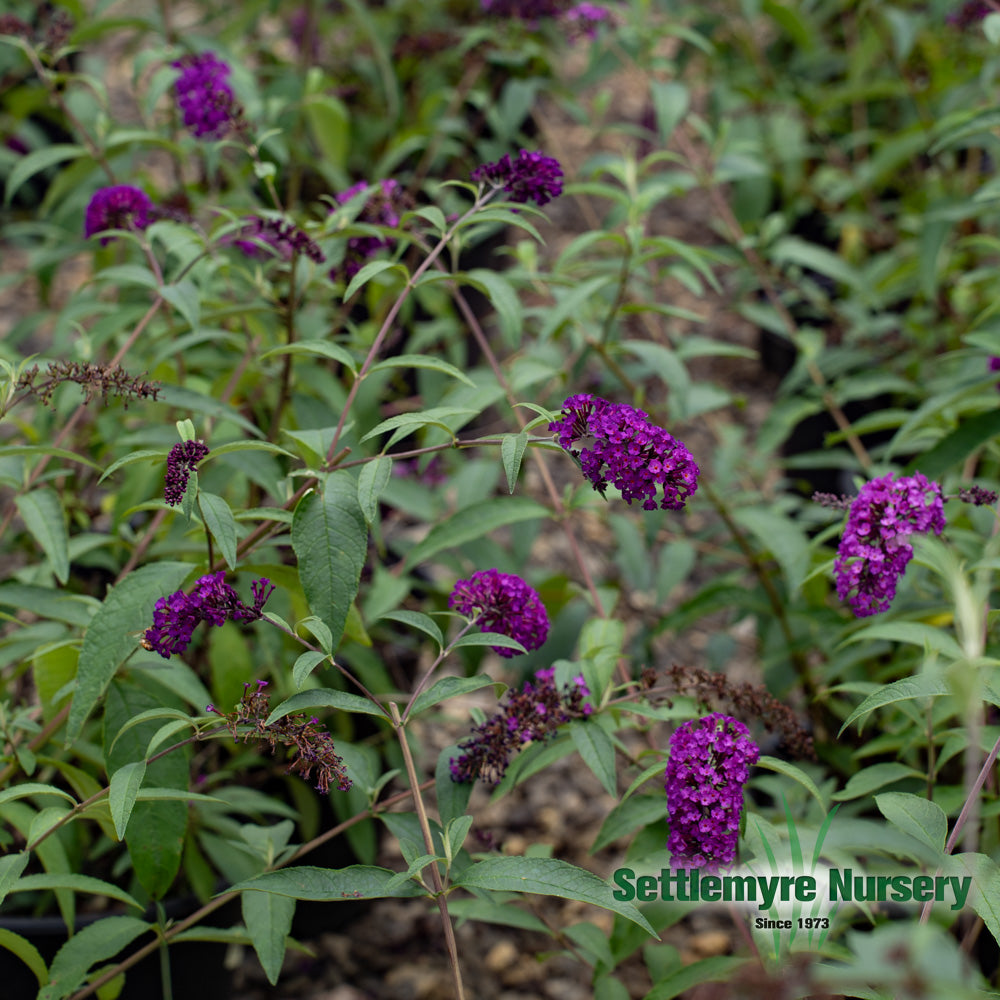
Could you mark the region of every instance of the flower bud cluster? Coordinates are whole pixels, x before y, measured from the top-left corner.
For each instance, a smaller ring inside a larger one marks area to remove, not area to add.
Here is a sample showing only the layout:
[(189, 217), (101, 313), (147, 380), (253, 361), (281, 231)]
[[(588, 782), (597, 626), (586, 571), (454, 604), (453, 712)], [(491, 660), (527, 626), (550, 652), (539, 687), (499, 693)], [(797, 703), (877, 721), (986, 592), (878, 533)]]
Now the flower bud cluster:
[(834, 566), (838, 598), (849, 601), (857, 617), (866, 617), (888, 609), (895, 594), (898, 580), (913, 556), (913, 548), (906, 540), (912, 533), (933, 531), (939, 535), (945, 526), (941, 487), (920, 473), (896, 480), (893, 472), (865, 484), (852, 502)]
[(491, 785), (499, 784), (515, 752), (530, 743), (545, 741), (555, 733), (559, 726), (574, 719), (584, 718), (592, 712), (592, 707), (582, 700), (591, 693), (580, 675), (561, 692), (555, 687), (555, 667), (535, 671), (535, 682), (526, 681), (520, 693), (507, 692), (506, 700), (498, 712), (481, 725), (473, 729), (471, 736), (458, 745), (464, 754), (449, 761), (452, 779), (457, 782), (471, 782), (478, 778)]
[(156, 601), (153, 626), (145, 632), (143, 646), (168, 659), (173, 653), (182, 654), (190, 643), (194, 630), (203, 621), (212, 626), (221, 626), (228, 620), (239, 622), (250, 622), (261, 618), (263, 606), (275, 588), (266, 577), (252, 583), (253, 603), (250, 607), (241, 601), (233, 588), (224, 582), (224, 571), (200, 577), (189, 595), (181, 590)]
[(760, 753), (746, 726), (730, 716), (715, 713), (681, 725), (670, 737), (670, 754), (665, 773), (665, 785), (670, 831), (667, 846), (671, 854), (671, 868), (696, 868), (711, 872), (731, 865), (735, 859), (743, 801), (743, 787), (749, 776), (749, 768), (759, 760)]
[(202, 441), (189, 440), (173, 445), (168, 455), (165, 478), (164, 497), (166, 503), (171, 506), (176, 506), (182, 502), (191, 473), (195, 471), (199, 462), (209, 453), (209, 449)]
[(319, 727), (319, 720), (314, 717), (307, 720), (303, 714), (289, 714), (271, 723), (265, 724), (270, 712), (268, 695), (263, 692), (268, 683), (257, 679), (256, 686), (244, 683), (244, 692), (234, 712), (224, 714), (213, 705), (206, 706), (206, 710), (222, 717), (237, 742), (255, 740), (259, 745), (266, 744), (274, 755), (278, 744), (295, 749), (285, 773), (295, 773), (309, 781), (314, 770), (317, 782), (315, 789), (326, 794), (332, 785), (343, 792), (348, 790), (353, 786), (328, 731)]
[(481, 165), (472, 171), (471, 178), (474, 183), (489, 184), (496, 188), (502, 188), (511, 201), (522, 203), (532, 201), (541, 206), (561, 194), (563, 173), (558, 161), (539, 152), (530, 152), (522, 148), (514, 161), (507, 153), (498, 162)]
[[(549, 424), (549, 430), (558, 435), (559, 444), (580, 462), (584, 475), (603, 496), (609, 482), (615, 486), (629, 505), (635, 500), (641, 500), (645, 510), (657, 509), (656, 488), (662, 486), (663, 496), (659, 506), (664, 509), (682, 510), (687, 498), (696, 491), (699, 469), (687, 448), (663, 429), (651, 423), (646, 413), (626, 404), (616, 404), (586, 393), (568, 397), (562, 407), (562, 419)], [(588, 446), (579, 447), (585, 439)]]
[[(495, 568), (474, 573), (471, 578), (457, 582), (449, 598), (449, 607), (471, 618), (482, 630), (506, 635), (519, 642), (529, 651), (540, 648), (546, 640), (550, 625), (546, 610), (537, 592), (519, 576), (500, 572)], [(515, 649), (493, 645), (492, 650), (505, 659), (518, 655)]]

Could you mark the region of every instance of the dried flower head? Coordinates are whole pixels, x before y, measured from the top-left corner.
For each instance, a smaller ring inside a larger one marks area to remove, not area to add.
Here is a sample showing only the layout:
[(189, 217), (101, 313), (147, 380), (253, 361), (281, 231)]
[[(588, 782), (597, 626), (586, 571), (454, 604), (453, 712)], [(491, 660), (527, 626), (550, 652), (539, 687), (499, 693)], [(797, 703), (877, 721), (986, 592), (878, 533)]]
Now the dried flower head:
[[(117, 229), (144, 229), (153, 221), (151, 200), (141, 189), (128, 185), (116, 185), (98, 189), (91, 198), (85, 213), (84, 236), (88, 239), (97, 233)], [(105, 245), (115, 237), (106, 236), (101, 238), (101, 244)]]
[(142, 376), (134, 376), (116, 366), (87, 362), (60, 361), (48, 363), (47, 377), (39, 379), (40, 371), (37, 364), (20, 376), (16, 388), (28, 395), (33, 395), (44, 405), (50, 405), (52, 396), (58, 385), (68, 382), (76, 383), (84, 389), (84, 405), (100, 395), (107, 406), (111, 396), (122, 398), (126, 410), (130, 399), (157, 399), (160, 389), (159, 383), (145, 381)]
[[(395, 229), (399, 227), (401, 214), (413, 207), (412, 200), (405, 190), (393, 179), (386, 179), (373, 186), (362, 180), (335, 197), (342, 206), (364, 192), (370, 192), (355, 222)], [(389, 236), (377, 235), (349, 236), (344, 257), (339, 269), (335, 268), (330, 271), (331, 280), (337, 280), (340, 275), (349, 281), (371, 257), (383, 249), (393, 249), (396, 240)]]
[(458, 782), (471, 782), (478, 778), (491, 785), (499, 784), (514, 753), (529, 743), (545, 741), (555, 733), (559, 726), (574, 719), (584, 718), (592, 712), (592, 707), (583, 701), (590, 693), (581, 675), (559, 693), (554, 680), (555, 669), (551, 667), (535, 672), (535, 682), (526, 681), (520, 694), (509, 690), (499, 711), (483, 724), (474, 728), (470, 737), (458, 745), (465, 753), (449, 762), (452, 779)]
[(271, 256), (261, 243), (273, 249), (276, 255), (287, 261), (291, 260), (294, 255), (306, 256), (317, 263), (324, 263), (326, 258), (318, 244), (293, 223), (278, 219), (249, 216), (244, 225), (231, 242), (248, 257), (262, 259)]
[(502, 188), (512, 201), (522, 203), (532, 201), (541, 206), (561, 194), (563, 173), (558, 161), (539, 152), (532, 152), (522, 149), (514, 161), (507, 153), (498, 162), (481, 165), (472, 171), (471, 180), (478, 184), (488, 184), (495, 188)]
[(181, 654), (187, 649), (195, 629), (203, 621), (212, 626), (220, 626), (228, 620), (243, 622), (253, 621), (262, 617), (262, 607), (274, 589), (269, 580), (262, 578), (253, 584), (254, 603), (251, 607), (242, 603), (234, 589), (224, 582), (224, 571), (200, 577), (189, 595), (181, 590), (156, 601), (153, 626), (145, 632), (143, 646), (167, 659), (174, 653)]
[[(559, 444), (578, 460), (585, 476), (602, 496), (609, 481), (619, 490), (624, 500), (630, 505), (635, 500), (641, 500), (646, 511), (656, 509), (656, 486), (662, 486), (663, 497), (659, 505), (662, 509), (682, 510), (687, 498), (697, 490), (698, 467), (686, 447), (663, 429), (651, 423), (646, 413), (625, 404), (617, 404), (586, 394), (570, 396), (563, 404), (562, 419), (549, 424), (549, 430), (558, 434)], [(584, 439), (591, 443), (581, 449), (577, 443)]]
[(897, 583), (913, 555), (913, 548), (906, 540), (912, 533), (933, 531), (939, 535), (945, 526), (941, 488), (919, 473), (896, 480), (892, 472), (865, 484), (851, 505), (834, 566), (838, 598), (849, 601), (857, 617), (864, 617), (887, 610), (895, 596)]
[(210, 51), (196, 55), (187, 55), (171, 64), (182, 71), (175, 82), (175, 90), (178, 107), (182, 114), (184, 123), (196, 138), (219, 139), (240, 126), (241, 111), (228, 80), (232, 68)]
[(295, 749), (285, 773), (295, 773), (309, 781), (314, 771), (317, 782), (315, 789), (326, 794), (332, 785), (343, 792), (353, 787), (328, 731), (319, 727), (319, 720), (315, 717), (307, 719), (300, 713), (287, 715), (268, 725), (266, 720), (270, 713), (269, 696), (263, 692), (268, 683), (259, 679), (254, 684), (244, 683), (244, 692), (233, 713), (223, 713), (212, 705), (206, 706), (206, 710), (222, 717), (236, 741), (256, 741), (259, 745), (266, 744), (274, 755), (278, 744)]
[(959, 489), (958, 498), (965, 502), (978, 506), (991, 506), (997, 503), (998, 495), (996, 491), (990, 490), (977, 486)]
[(670, 754), (665, 773), (665, 785), (670, 832), (667, 847), (671, 854), (671, 868), (695, 868), (710, 872), (730, 866), (735, 859), (743, 801), (743, 787), (749, 776), (749, 769), (760, 757), (759, 749), (750, 736), (747, 727), (732, 717), (714, 713), (703, 718), (684, 723), (670, 737)]
[[(537, 649), (545, 643), (549, 629), (549, 620), (544, 606), (535, 590), (517, 575), (502, 573), (494, 569), (476, 572), (467, 580), (458, 580), (449, 598), (449, 607), (467, 616), (484, 631), (501, 633), (518, 641), (529, 651)], [(511, 648), (494, 646), (493, 650), (500, 656), (508, 658), (517, 655), (517, 651)]]
[(191, 473), (195, 471), (199, 462), (209, 453), (208, 447), (201, 441), (187, 440), (173, 446), (167, 458), (167, 468), (165, 478), (164, 499), (169, 506), (176, 506), (182, 502)]

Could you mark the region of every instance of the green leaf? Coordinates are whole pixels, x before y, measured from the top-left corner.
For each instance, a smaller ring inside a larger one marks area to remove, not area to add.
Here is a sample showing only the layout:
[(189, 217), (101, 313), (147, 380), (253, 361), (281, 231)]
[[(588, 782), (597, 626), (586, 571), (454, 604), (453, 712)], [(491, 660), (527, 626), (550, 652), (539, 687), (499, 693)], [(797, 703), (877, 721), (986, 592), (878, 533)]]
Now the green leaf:
[(468, 277), (482, 290), (487, 294), (499, 320), (502, 333), (507, 343), (514, 347), (519, 346), (524, 323), (523, 311), (520, 298), (509, 281), (497, 272), (485, 269), (476, 268), (471, 270), (465, 275), (456, 276), (458, 280)]
[(302, 109), (313, 140), (320, 149), (325, 165), (342, 171), (345, 167), (350, 146), (350, 118), (348, 110), (344, 103), (332, 94), (314, 94), (307, 95), (302, 104)]
[[(477, 410), (458, 407), (432, 407), (422, 411), (400, 414), (383, 421), (361, 438), (362, 442), (390, 430), (405, 428), (411, 433), (423, 426), (438, 426), (454, 437), (454, 431), (446, 421), (450, 418), (476, 415)], [(395, 441), (401, 440), (404, 435), (394, 436)]]
[(573, 720), (569, 727), (573, 742), (584, 761), (601, 782), (610, 795), (617, 796), (617, 786), (615, 766), (615, 753), (613, 744), (607, 733), (595, 721), (585, 720)]
[(471, 504), (463, 508), (433, 527), (424, 539), (407, 552), (404, 558), (404, 567), (410, 568), (446, 549), (459, 546), (483, 536), (500, 527), (524, 521), (541, 519), (550, 516), (549, 510), (538, 502), (526, 497), (514, 496), (506, 498), (494, 498)]
[(501, 903), (491, 900), (477, 898), (449, 899), (449, 913), (461, 920), (474, 920), (506, 926), (521, 928), (551, 935), (551, 931), (540, 919), (511, 903)]
[(836, 801), (846, 801), (866, 796), (876, 789), (906, 778), (924, 778), (923, 774), (915, 769), (899, 762), (884, 762), (868, 766), (851, 777), (843, 790), (833, 794), (832, 799)]
[(800, 784), (810, 792), (819, 804), (824, 813), (827, 811), (827, 804), (815, 783), (811, 777), (795, 765), (779, 759), (764, 755), (759, 758), (756, 766), (781, 774), (791, 778)]
[(149, 929), (151, 925), (135, 917), (123, 916), (111, 916), (102, 919), (79, 930), (62, 946), (53, 959), (49, 972), (49, 983), (39, 992), (37, 1000), (61, 1000), (74, 991), (82, 982), (88, 969), (98, 963), (115, 957), (134, 940)]
[(592, 873), (561, 860), (551, 858), (501, 857), (478, 861), (462, 872), (453, 884), (467, 888), (552, 895), (588, 903), (617, 913), (640, 926), (654, 936), (655, 932), (646, 919), (633, 904), (616, 900), (609, 884)]
[(523, 455), (527, 445), (528, 437), (524, 430), (517, 434), (504, 435), (501, 442), (501, 456), (508, 483), (510, 495), (514, 493)]
[(109, 805), (118, 840), (124, 839), (129, 820), (136, 800), (136, 796), (144, 780), (146, 769), (145, 759), (127, 764), (120, 768), (112, 775), (109, 786)]
[(0, 946), (20, 958), (28, 967), (36, 978), (40, 986), (44, 986), (48, 981), (48, 970), (45, 962), (35, 945), (23, 937), (5, 928), (0, 928)]
[(416, 699), (410, 711), (411, 716), (452, 697), (496, 684), (491, 678), (485, 675), (477, 675), (469, 678), (449, 676), (440, 679), (428, 689), (424, 690)]
[(390, 480), (392, 472), (393, 460), (389, 455), (381, 455), (361, 467), (358, 480), (358, 500), (366, 521), (369, 526), (375, 521), (377, 515), (379, 500)]
[(498, 632), (469, 633), (455, 640), (451, 645), (452, 650), (463, 647), (470, 646), (476, 647), (485, 646), (513, 649), (519, 653), (527, 653), (525, 647), (517, 640)]
[(968, 903), (983, 921), (996, 942), (1000, 943), (1000, 866), (988, 856), (977, 853), (963, 853), (953, 856), (950, 860), (957, 872), (968, 873), (972, 879)]
[(781, 568), (790, 594), (795, 594), (800, 588), (809, 570), (811, 559), (808, 536), (795, 522), (780, 514), (764, 508), (743, 507), (734, 511), (733, 516), (740, 525), (753, 533), (764, 550), (771, 552)]
[(29, 852), (23, 851), (17, 853), (4, 855), (0, 859), (0, 903), (6, 897), (20, 877), (30, 858)]
[(250, 935), (255, 950), (269, 982), (276, 986), (285, 954), (287, 937), (290, 932), (296, 904), (295, 898), (269, 893), (245, 891), (241, 895), (241, 904), (244, 923)]
[(454, 366), (432, 355), (416, 354), (405, 354), (395, 356), (376, 363), (369, 368), (369, 372), (383, 369), (400, 368), (421, 368), (439, 371), (468, 385), (475, 388), (475, 384), (460, 370)]
[[(129, 719), (115, 737), (112, 743), (107, 749), (109, 753), (113, 750), (118, 741), (128, 730), (149, 720), (165, 718), (182, 720), (186, 724), (192, 724), (190, 717), (178, 709), (165, 707), (151, 709)], [(199, 699), (199, 704), (204, 704), (204, 699)]]
[(0, 803), (35, 795), (47, 795), (60, 797), (76, 805), (76, 800), (66, 792), (51, 785), (38, 783), (24, 783), (7, 788), (0, 792)]
[(293, 682), (297, 688), (301, 688), (306, 679), (318, 665), (328, 658), (326, 653), (309, 650), (300, 655), (296, 660), (293, 666)]
[(89, 596), (69, 593), (52, 588), (8, 582), (0, 585), (0, 604), (28, 610), (41, 617), (78, 626), (86, 626), (100, 606), (100, 602)]
[(384, 260), (376, 260), (366, 263), (354, 276), (343, 293), (344, 302), (349, 299), (361, 288), (374, 277), (388, 270), (395, 270), (402, 276), (404, 280), (410, 278), (405, 265)]
[(176, 284), (163, 286), (159, 290), (159, 294), (180, 313), (193, 331), (198, 329), (200, 325), (200, 299), (198, 289), (190, 279), (184, 278)]
[(237, 529), (235, 519), (228, 503), (220, 496), (199, 490), (198, 495), (198, 504), (205, 525), (217, 543), (220, 552), (231, 570), (235, 570), (238, 562), (237, 547)]
[(927, 672), (916, 676), (904, 678), (879, 689), (865, 699), (851, 714), (838, 732), (838, 737), (854, 722), (865, 717), (878, 708), (901, 701), (930, 698), (949, 694), (949, 689), (942, 675), (934, 672)]
[(367, 527), (358, 499), (357, 487), (348, 473), (339, 470), (326, 477), (321, 493), (312, 491), (303, 496), (296, 508), (291, 529), (291, 542), (297, 558), (300, 578), (311, 611), (329, 627), (332, 635), (332, 650), (336, 650), (343, 634), (349, 608), (357, 595), (361, 571), (367, 556)]
[(347, 349), (335, 343), (317, 340), (304, 340), (270, 350), (261, 355), (260, 360), (279, 355), (304, 355), (322, 357), (337, 361), (349, 370), (352, 374), (357, 375), (356, 361)]
[(714, 956), (691, 963), (665, 979), (661, 979), (645, 997), (644, 1000), (671, 1000), (698, 984), (729, 979), (736, 970), (747, 963), (747, 959), (728, 956)]
[(109, 591), (103, 603), (91, 620), (83, 641), (78, 666), (77, 683), (67, 723), (67, 739), (71, 742), (79, 738), (84, 722), (106, 689), (120, 664), (138, 645), (132, 633), (146, 629), (152, 624), (154, 605), (159, 598), (176, 591), (193, 568), (189, 563), (161, 562), (140, 567), (130, 573)]
[(13, 445), (0, 448), (0, 457), (13, 456), (44, 455), (50, 458), (62, 458), (68, 461), (88, 466), (96, 470), (100, 470), (100, 465), (85, 457), (68, 450), (44, 445)]
[(15, 193), (29, 178), (47, 168), (63, 161), (85, 156), (87, 152), (83, 146), (76, 144), (52, 144), (33, 151), (19, 159), (6, 179), (4, 205), (10, 205)]
[(211, 461), (223, 455), (248, 451), (259, 451), (282, 455), (295, 460), (295, 455), (287, 450), (273, 443), (265, 441), (237, 440), (221, 445), (212, 447), (210, 455), (203, 461)]
[(98, 482), (99, 484), (119, 469), (140, 461), (155, 460), (164, 464), (168, 453), (161, 449), (144, 449), (132, 452), (112, 463), (103, 473)]
[[(627, 799), (616, 806), (608, 813), (590, 851), (593, 854), (630, 833), (640, 826), (646, 826), (663, 819), (666, 815), (665, 797), (662, 792), (657, 795), (637, 795)], [(659, 762), (655, 768), (662, 774), (665, 766)]]
[(984, 444), (1000, 436), (1000, 411), (992, 411), (963, 419), (959, 427), (939, 440), (936, 445), (908, 464), (905, 471), (908, 475), (918, 470), (932, 480), (939, 480), (952, 468), (961, 468), (967, 458)]
[(899, 792), (888, 792), (874, 796), (876, 805), (885, 817), (899, 829), (937, 851), (944, 852), (948, 823), (945, 813), (936, 803), (916, 795)]
[(389, 884), (398, 874), (390, 870), (374, 866), (355, 865), (340, 869), (330, 869), (311, 866), (291, 867), (263, 874), (236, 884), (229, 891), (261, 891), (303, 900), (330, 901), (392, 897), (411, 897), (427, 895), (415, 882), (407, 881), (389, 888)]
[(376, 620), (389, 620), (408, 625), (425, 633), (435, 641), (439, 648), (443, 649), (445, 644), (440, 628), (434, 620), (425, 614), (404, 609), (385, 612)]
[(474, 782), (458, 782), (451, 779), (450, 760), (461, 755), (461, 751), (456, 744), (443, 749), (438, 756), (435, 772), (435, 784), (438, 812), (442, 823), (447, 824), (457, 817), (465, 814), (474, 784)]
[(953, 636), (938, 627), (922, 623), (895, 621), (878, 623), (866, 626), (852, 633), (841, 645), (845, 646), (860, 641), (879, 639), (907, 643), (935, 650), (952, 661), (964, 659), (964, 652)]
[(141, 912), (145, 908), (135, 897), (120, 887), (97, 878), (85, 875), (72, 873), (40, 873), (22, 877), (12, 889), (13, 892), (47, 890), (62, 888), (77, 892), (97, 895), (111, 899), (115, 899), (135, 908)]
[(388, 717), (385, 712), (367, 698), (350, 693), (328, 688), (321, 688), (298, 692), (279, 704), (269, 715), (265, 724), (270, 725), (276, 721), (292, 713), (301, 712), (316, 708), (334, 708), (345, 711)]
[(66, 584), (69, 573), (69, 539), (62, 505), (55, 491), (48, 488), (36, 488), (29, 493), (16, 496), (15, 501), (19, 513), (29, 531), (42, 549), (49, 561), (53, 572), (60, 583)]

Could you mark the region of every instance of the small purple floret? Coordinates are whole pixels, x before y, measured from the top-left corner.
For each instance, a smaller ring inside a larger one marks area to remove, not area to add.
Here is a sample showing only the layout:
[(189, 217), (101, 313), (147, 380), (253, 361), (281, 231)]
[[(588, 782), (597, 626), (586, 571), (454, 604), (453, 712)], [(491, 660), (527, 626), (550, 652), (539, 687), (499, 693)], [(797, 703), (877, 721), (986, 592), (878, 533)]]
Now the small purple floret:
[[(657, 509), (656, 493), (658, 485), (663, 487), (663, 497), (658, 506), (664, 509), (678, 510), (683, 508), (688, 497), (696, 491), (699, 468), (684, 444), (676, 440), (665, 430), (651, 423), (646, 413), (628, 405), (612, 403), (588, 394), (570, 396), (563, 404), (562, 419), (549, 424), (549, 430), (558, 434), (558, 443), (580, 462), (584, 475), (602, 495), (609, 481), (615, 486), (629, 505), (635, 500), (641, 500), (645, 510)], [(576, 443), (584, 437), (593, 442), (582, 450)]]
[(522, 203), (533, 201), (542, 206), (561, 194), (563, 185), (563, 172), (558, 161), (539, 152), (532, 152), (522, 149), (514, 161), (507, 153), (498, 162), (481, 165), (471, 172), (471, 180), (476, 183), (487, 183), (496, 188), (502, 187), (512, 201)]
[(895, 480), (893, 472), (865, 484), (851, 505), (834, 566), (838, 598), (849, 601), (857, 617), (865, 617), (887, 610), (895, 596), (897, 583), (914, 553), (906, 539), (915, 532), (940, 534), (945, 525), (941, 487), (920, 473)]
[[(84, 235), (87, 239), (97, 233), (113, 229), (145, 229), (152, 220), (152, 202), (142, 189), (127, 185), (116, 185), (98, 189), (91, 198), (85, 213)], [(107, 236), (101, 239), (101, 244), (105, 245), (115, 237)]]
[(670, 831), (667, 847), (671, 854), (672, 869), (700, 869), (708, 873), (732, 865), (735, 859), (743, 801), (743, 787), (749, 776), (749, 768), (758, 761), (760, 753), (746, 726), (733, 718), (717, 712), (703, 718), (684, 723), (670, 737), (670, 754), (665, 773), (665, 785)]
[[(449, 607), (473, 619), (478, 626), (485, 631), (502, 633), (518, 641), (529, 651), (540, 648), (546, 640), (549, 629), (548, 615), (536, 591), (517, 575), (502, 573), (495, 569), (473, 573), (471, 578), (457, 582), (449, 598)], [(518, 655), (516, 649), (494, 646), (493, 650), (502, 657), (508, 658)]]

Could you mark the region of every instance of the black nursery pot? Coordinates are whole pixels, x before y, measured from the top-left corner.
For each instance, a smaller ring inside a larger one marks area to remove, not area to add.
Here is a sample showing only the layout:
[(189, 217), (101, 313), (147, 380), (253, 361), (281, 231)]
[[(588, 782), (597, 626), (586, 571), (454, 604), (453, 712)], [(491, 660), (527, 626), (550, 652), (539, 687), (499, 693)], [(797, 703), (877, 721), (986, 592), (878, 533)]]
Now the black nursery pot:
[[(171, 944), (168, 949), (173, 994), (176, 1000), (217, 1000), (229, 996), (232, 978), (225, 966), (227, 943), (194, 941)], [(9, 930), (23, 937), (36, 947), (47, 965), (68, 939), (66, 925), (60, 916), (0, 915), (0, 929)], [(118, 1000), (159, 1000), (163, 997), (160, 950), (158, 949), (125, 971), (125, 983)], [(5, 1000), (33, 1000), (40, 988), (35, 976), (19, 957), (0, 947), (0, 995)], [(164, 908), (167, 917), (175, 921), (183, 920), (200, 905), (195, 897), (186, 897), (166, 901)], [(237, 901), (227, 905), (213, 914), (215, 926), (228, 926), (240, 920)], [(133, 954), (149, 942), (150, 936), (145, 933), (106, 965), (118, 963)], [(76, 932), (109, 914), (84, 914), (78, 916), (74, 924)], [(155, 915), (147, 911), (143, 919), (154, 920)]]

